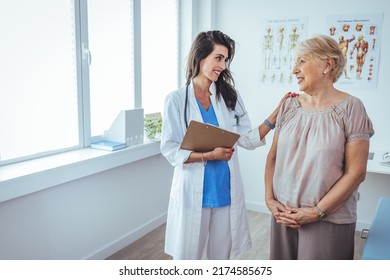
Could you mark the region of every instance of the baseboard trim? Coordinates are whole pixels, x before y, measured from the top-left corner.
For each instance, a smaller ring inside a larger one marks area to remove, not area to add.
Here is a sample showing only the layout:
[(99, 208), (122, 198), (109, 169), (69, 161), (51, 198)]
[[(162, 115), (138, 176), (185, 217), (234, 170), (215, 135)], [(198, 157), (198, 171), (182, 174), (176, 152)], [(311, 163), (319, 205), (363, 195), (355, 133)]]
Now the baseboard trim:
[(246, 206), (247, 210), (258, 212), (264, 213), (266, 214), (270, 214), (270, 212), (264, 203), (259, 203), (251, 201), (246, 201)]
[(82, 259), (91, 260), (103, 260), (137, 240), (152, 231), (166, 222), (167, 214), (168, 213), (164, 213), (159, 216), (151, 220), (137, 228), (125, 235), (113, 241), (97, 250), (84, 258)]

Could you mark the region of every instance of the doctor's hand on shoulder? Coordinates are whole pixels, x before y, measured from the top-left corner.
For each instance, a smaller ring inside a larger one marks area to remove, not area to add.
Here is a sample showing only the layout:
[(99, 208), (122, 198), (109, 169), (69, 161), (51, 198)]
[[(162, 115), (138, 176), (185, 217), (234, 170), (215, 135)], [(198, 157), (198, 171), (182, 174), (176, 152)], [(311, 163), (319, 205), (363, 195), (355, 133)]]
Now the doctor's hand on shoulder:
[(289, 98), (297, 96), (299, 96), (299, 94), (294, 92), (288, 92), (282, 97), (277, 106), (271, 114), (268, 120), (274, 123), (276, 122), (276, 118), (279, 111), (284, 102)]

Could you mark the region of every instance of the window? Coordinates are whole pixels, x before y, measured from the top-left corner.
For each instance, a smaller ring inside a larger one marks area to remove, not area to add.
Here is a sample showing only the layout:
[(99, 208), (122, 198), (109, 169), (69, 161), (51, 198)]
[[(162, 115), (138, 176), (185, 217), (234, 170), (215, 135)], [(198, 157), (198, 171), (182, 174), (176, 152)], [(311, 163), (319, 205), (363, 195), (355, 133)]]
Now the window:
[(2, 40), (0, 47), (0, 72), (1, 76), (0, 115), (0, 166), (11, 163), (81, 148), (88, 146), (90, 139), (103, 134), (121, 110), (143, 106), (145, 113), (162, 111), (164, 96), (176, 88), (178, 83), (177, 65), (178, 31), (177, 15), (178, 7), (177, 0), (110, 0), (34, 0), (10, 0), (0, 2), (0, 32)]
[[(141, 20), (142, 72), (142, 105), (146, 113), (162, 112), (165, 96), (170, 92), (177, 89), (178, 85), (178, 13), (177, 0), (141, 0)], [(161, 15), (164, 15), (164, 20), (161, 20)]]
[(1, 133), (0, 142), (0, 163), (13, 160), (17, 158), (22, 159), (32, 155), (44, 155), (57, 150), (79, 147), (79, 108), (77, 88), (77, 84), (74, 5), (70, 0), (38, 0), (32, 1), (22, 0), (0, 1), (0, 33), (2, 37), (0, 47), (0, 129)]
[(134, 50), (133, 43), (133, 10), (132, 1), (126, 0), (88, 0), (88, 37), (90, 61), (89, 73), (91, 120), (91, 136), (95, 136), (102, 135), (110, 126), (121, 110), (130, 109), (134, 109), (134, 59), (133, 54)]

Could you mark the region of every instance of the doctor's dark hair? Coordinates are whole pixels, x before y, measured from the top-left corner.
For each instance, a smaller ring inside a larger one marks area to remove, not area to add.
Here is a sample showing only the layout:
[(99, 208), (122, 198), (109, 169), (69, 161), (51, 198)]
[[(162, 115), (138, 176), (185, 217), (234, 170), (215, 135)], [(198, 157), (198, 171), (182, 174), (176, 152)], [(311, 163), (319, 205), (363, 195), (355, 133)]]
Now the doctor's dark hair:
[(192, 79), (198, 75), (200, 71), (200, 62), (210, 54), (214, 49), (214, 45), (224, 45), (228, 50), (228, 57), (226, 63), (226, 68), (220, 75), (216, 82), (216, 89), (217, 99), (219, 100), (222, 96), (228, 108), (234, 111), (237, 101), (237, 93), (234, 87), (234, 80), (229, 68), (230, 64), (233, 59), (235, 52), (235, 41), (225, 34), (218, 30), (213, 30), (215, 31), (202, 32), (198, 34), (193, 42), (188, 58), (187, 62), (186, 79), (187, 77), (186, 85), (189, 85)]

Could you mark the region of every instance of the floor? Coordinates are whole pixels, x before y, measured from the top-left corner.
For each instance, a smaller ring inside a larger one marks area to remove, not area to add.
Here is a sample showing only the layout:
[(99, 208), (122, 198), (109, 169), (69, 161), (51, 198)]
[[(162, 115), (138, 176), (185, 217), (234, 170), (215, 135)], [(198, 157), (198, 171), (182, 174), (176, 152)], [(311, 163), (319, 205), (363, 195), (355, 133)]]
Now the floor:
[[(168, 260), (173, 259), (168, 255), (163, 252), (164, 245), (165, 233), (165, 223), (140, 239), (131, 244), (107, 258), (107, 260)], [(249, 224), (251, 233), (252, 241), (253, 244), (251, 249), (239, 256), (231, 258), (238, 260), (265, 260), (269, 259), (269, 255), (270, 215), (258, 212), (248, 211)], [(364, 246), (365, 240), (360, 237), (360, 232), (357, 231), (355, 235), (355, 259), (357, 260), (361, 259), (362, 250)]]

